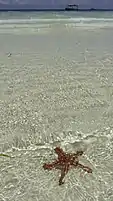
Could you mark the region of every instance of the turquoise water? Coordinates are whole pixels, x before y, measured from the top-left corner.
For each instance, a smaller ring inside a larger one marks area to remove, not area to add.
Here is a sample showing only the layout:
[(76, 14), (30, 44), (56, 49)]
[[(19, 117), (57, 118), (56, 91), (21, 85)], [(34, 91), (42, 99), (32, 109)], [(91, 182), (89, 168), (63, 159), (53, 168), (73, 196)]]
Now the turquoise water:
[(21, 18), (36, 17), (41, 17), (52, 18), (56, 16), (56, 17), (63, 18), (72, 16), (74, 17), (78, 17), (82, 16), (87, 17), (106, 18), (112, 18), (113, 16), (113, 12), (95, 12), (97, 11), (93, 12), (65, 12), (67, 11), (63, 12), (65, 11), (55, 12), (45, 12), (47, 11), (43, 12), (14, 12), (8, 11), (10, 12), (0, 12), (0, 17), (2, 17), (6, 19), (13, 18)]
[[(8, 33), (9, 25), (11, 29), (19, 27), (23, 29), (19, 30), (21, 29), (12, 30), (14, 33), (14, 31), (18, 32), (17, 31), (21, 32), (25, 28), (29, 29), (30, 33), (34, 31), (35, 32), (37, 32), (37, 28), (41, 28), (41, 30), (46, 27), (46, 28), (52, 26), (56, 26), (56, 29), (59, 27), (55, 25), (71, 26), (74, 27), (91, 27), (104, 28), (106, 27), (111, 29), (113, 26), (113, 12), (6, 12), (1, 12), (0, 15), (0, 27), (8, 30), (7, 31)], [(4, 33), (3, 29), (2, 32), (3, 33)], [(10, 29), (9, 32), (11, 31)]]
[(43, 22), (44, 18), (45, 20), (49, 20), (51, 19), (56, 21), (59, 20), (68, 20), (70, 19), (76, 22), (77, 21), (80, 19), (80, 21), (86, 22), (88, 19), (88, 22), (92, 22), (92, 20), (96, 22), (105, 21), (113, 21), (113, 12), (65, 12), (61, 11), (63, 12), (6, 12), (1, 12), (0, 15), (0, 22), (2, 22), (2, 20), (7, 20), (12, 19), (12, 23), (14, 19), (18, 19), (19, 22), (19, 19), (30, 19), (34, 20), (39, 19), (41, 22), (41, 18)]

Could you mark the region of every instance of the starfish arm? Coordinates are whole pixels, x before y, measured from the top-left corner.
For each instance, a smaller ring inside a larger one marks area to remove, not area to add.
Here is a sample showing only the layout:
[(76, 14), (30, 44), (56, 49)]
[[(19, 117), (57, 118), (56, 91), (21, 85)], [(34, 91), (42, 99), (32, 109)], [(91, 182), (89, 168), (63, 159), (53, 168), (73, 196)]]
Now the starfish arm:
[(76, 153), (76, 157), (83, 155), (84, 152), (82, 151), (77, 151)]
[(44, 169), (52, 170), (51, 169), (55, 168), (56, 164), (57, 166), (58, 161), (55, 161), (55, 162), (47, 164), (46, 162), (43, 166)]
[(63, 180), (65, 176), (65, 171), (63, 170), (61, 170), (61, 175), (59, 181), (59, 185), (60, 185), (64, 184)]
[(87, 166), (83, 165), (79, 163), (78, 162), (77, 167), (81, 168), (85, 171), (89, 173), (92, 173), (92, 169)]
[(66, 156), (66, 153), (59, 147), (57, 147), (53, 150), (55, 150), (55, 152), (58, 156), (58, 160), (60, 160)]
[(60, 185), (64, 184), (63, 180), (65, 176), (68, 172), (69, 168), (69, 164), (65, 165), (65, 167), (61, 169), (61, 175), (59, 181), (59, 185)]

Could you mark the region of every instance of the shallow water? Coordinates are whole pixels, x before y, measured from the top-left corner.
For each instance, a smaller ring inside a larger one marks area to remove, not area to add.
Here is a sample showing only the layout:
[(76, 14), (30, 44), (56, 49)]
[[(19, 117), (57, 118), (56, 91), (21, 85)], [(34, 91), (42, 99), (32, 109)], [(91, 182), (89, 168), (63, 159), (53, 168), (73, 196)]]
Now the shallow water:
[[(25, 24), (27, 31), (23, 30), (22, 24), (9, 27), (6, 23), (0, 30), (0, 60), (0, 153), (9, 154), (13, 158), (0, 157), (0, 201), (39, 201), (62, 200), (71, 201), (69, 200), (91, 201), (96, 200), (101, 201), (105, 200), (108, 201), (113, 200), (113, 183), (112, 179), (113, 175), (113, 111), (113, 48), (113, 31), (112, 26), (107, 28), (102, 25), (98, 27), (96, 24), (89, 27), (88, 25), (78, 26), (65, 22), (54, 24), (52, 21), (47, 28), (42, 28), (37, 32), (37, 24), (33, 25)], [(74, 152), (81, 149), (84, 151), (84, 156), (79, 159), (94, 170), (91, 175), (82, 173), (82, 176), (80, 170), (72, 170), (65, 176), (65, 184), (62, 186), (58, 186), (59, 171), (44, 171), (42, 167), (44, 162), (51, 161), (56, 157), (53, 150), (55, 146), (61, 146), (66, 152)], [(6, 29), (10, 31), (6, 33)]]

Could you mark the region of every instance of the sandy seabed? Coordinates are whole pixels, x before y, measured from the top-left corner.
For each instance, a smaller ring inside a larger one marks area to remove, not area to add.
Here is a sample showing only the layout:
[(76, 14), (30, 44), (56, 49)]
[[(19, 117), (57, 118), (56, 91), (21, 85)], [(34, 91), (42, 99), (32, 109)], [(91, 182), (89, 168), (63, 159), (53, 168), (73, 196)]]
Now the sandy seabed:
[[(42, 29), (22, 29), (14, 26), (14, 29), (3, 27), (0, 31), (0, 153), (4, 153), (9, 154), (13, 158), (0, 157), (0, 201), (95, 201), (113, 201), (113, 103), (113, 29), (95, 29), (85, 29), (74, 27), (70, 27), (56, 24), (47, 28)], [(85, 152), (83, 157), (80, 160), (93, 169), (93, 174), (81, 174), (81, 170), (71, 169), (65, 178), (65, 184), (61, 186), (58, 185), (59, 171), (44, 171), (42, 167), (44, 162), (51, 161), (56, 157), (53, 150), (55, 146), (61, 146), (66, 152), (74, 152), (81, 149)]]

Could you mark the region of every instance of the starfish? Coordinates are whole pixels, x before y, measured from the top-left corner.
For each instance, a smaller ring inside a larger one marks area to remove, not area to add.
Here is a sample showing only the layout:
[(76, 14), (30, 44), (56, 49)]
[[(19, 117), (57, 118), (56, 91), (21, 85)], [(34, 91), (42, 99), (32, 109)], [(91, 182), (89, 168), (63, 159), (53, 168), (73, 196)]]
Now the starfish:
[(81, 168), (88, 173), (92, 173), (92, 169), (87, 166), (83, 165), (80, 163), (79, 162), (79, 158), (77, 158), (83, 154), (83, 151), (78, 151), (75, 153), (65, 153), (60, 147), (56, 147), (54, 150), (55, 152), (58, 156), (58, 158), (54, 161), (51, 163), (45, 163), (43, 166), (43, 168), (48, 170), (56, 169), (61, 170), (61, 175), (59, 181), (59, 185), (65, 184), (63, 180), (65, 176), (68, 172), (70, 168), (74, 167), (75, 168)]

